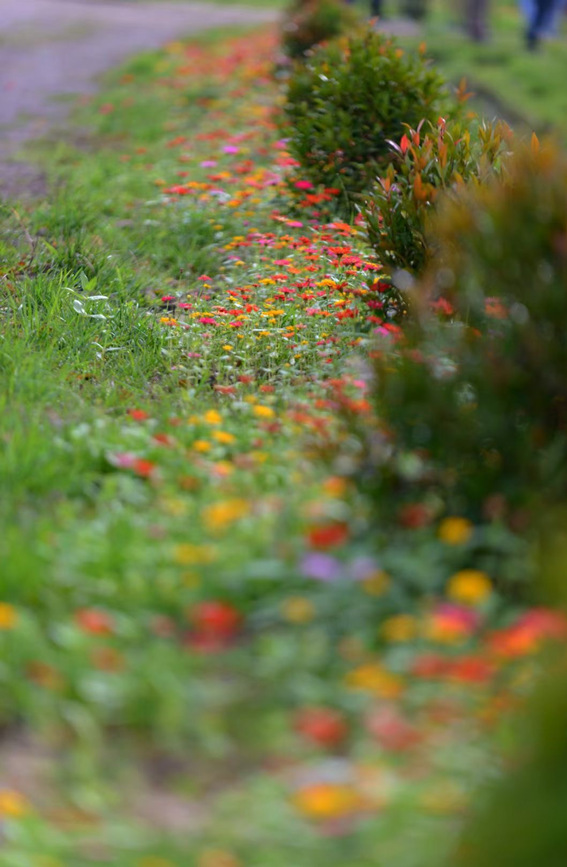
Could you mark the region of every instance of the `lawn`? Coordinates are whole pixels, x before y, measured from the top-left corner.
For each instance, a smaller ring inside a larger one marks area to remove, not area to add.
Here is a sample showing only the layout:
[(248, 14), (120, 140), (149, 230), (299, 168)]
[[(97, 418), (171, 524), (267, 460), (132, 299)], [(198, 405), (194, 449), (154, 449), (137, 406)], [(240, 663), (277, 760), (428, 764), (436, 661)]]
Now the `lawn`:
[(399, 335), (403, 316), (399, 297), (359, 226), (312, 214), (322, 200), (308, 189), (293, 213), (287, 173), (293, 165), (279, 122), (282, 83), (272, 75), (277, 36), (264, 30), (215, 34), (135, 58), (108, 78), (101, 93), (78, 111), (77, 122), (91, 131), (82, 148), (52, 141), (35, 153), (50, 174), (50, 197), (33, 205), (3, 204), (0, 240), (1, 272), (0, 627), (2, 864), (8, 867), (79, 867), (104, 862), (115, 867), (369, 867), (390, 861), (404, 867), (452, 866), (464, 817), (479, 789), (506, 763), (515, 734), (510, 711), (522, 703), (539, 668), (537, 651), (548, 634), (562, 633), (562, 617), (503, 602), (498, 583), (520, 583), (531, 567), (526, 539), (494, 522), (472, 522), (439, 502), (426, 520), (411, 504), (399, 513), (393, 529), (377, 520), (362, 466), (365, 440), (381, 434), (371, 396), (368, 352)]

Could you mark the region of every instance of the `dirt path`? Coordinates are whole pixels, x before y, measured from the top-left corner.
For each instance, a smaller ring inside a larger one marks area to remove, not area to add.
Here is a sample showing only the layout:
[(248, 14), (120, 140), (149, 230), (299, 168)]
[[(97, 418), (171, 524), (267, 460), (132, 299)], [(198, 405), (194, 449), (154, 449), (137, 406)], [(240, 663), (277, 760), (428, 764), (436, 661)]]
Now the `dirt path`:
[(208, 3), (145, 3), (123, 0), (0, 0), (0, 196), (18, 196), (41, 189), (41, 180), (35, 168), (13, 160), (23, 143), (46, 133), (50, 127), (60, 125), (68, 115), (70, 102), (63, 97), (91, 92), (96, 89), (96, 77), (128, 56), (142, 50), (155, 48), (168, 41), (211, 27), (272, 21), (278, 14), (271, 10), (241, 6), (219, 6)]

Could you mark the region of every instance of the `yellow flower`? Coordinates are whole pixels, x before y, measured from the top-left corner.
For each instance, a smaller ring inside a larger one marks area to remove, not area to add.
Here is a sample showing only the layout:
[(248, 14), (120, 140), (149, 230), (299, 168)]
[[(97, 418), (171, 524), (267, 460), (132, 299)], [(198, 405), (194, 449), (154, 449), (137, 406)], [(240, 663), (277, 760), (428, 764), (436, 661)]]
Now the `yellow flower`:
[(452, 545), (460, 545), (466, 543), (470, 538), (474, 529), (473, 525), (468, 519), (460, 517), (448, 517), (441, 522), (438, 529), (438, 536), (445, 544)]
[(29, 811), (29, 804), (22, 794), (14, 790), (6, 789), (0, 790), (0, 817), (19, 818)]
[(337, 819), (348, 815), (362, 808), (363, 801), (360, 795), (352, 785), (336, 783), (315, 783), (297, 791), (293, 799), (296, 808), (311, 819), (322, 820)]
[(355, 689), (360, 689), (374, 693), (382, 698), (391, 699), (397, 698), (403, 690), (403, 682), (399, 677), (389, 672), (377, 663), (365, 663), (351, 671), (347, 676), (346, 681), (348, 686)]
[(387, 619), (382, 625), (382, 634), (385, 640), (392, 642), (404, 642), (412, 640), (417, 633), (417, 624), (415, 619), (412, 615), (400, 614), (402, 615), (393, 616)]
[(14, 607), (8, 603), (0, 602), (0, 630), (9, 630), (13, 628), (17, 621), (17, 613)]
[(281, 609), (282, 617), (286, 620), (292, 623), (301, 624), (309, 622), (315, 617), (315, 609), (311, 601), (301, 596), (292, 596), (282, 602)]
[(208, 410), (203, 417), (206, 423), (213, 425), (217, 425), (222, 422), (222, 418), (219, 412), (215, 410)]
[(187, 513), (188, 508), (188, 504), (186, 501), (179, 498), (171, 497), (165, 497), (160, 502), (161, 507), (165, 513), (172, 516), (179, 517)]
[(233, 349), (233, 346), (229, 344), (226, 344), (222, 346), (222, 349), (226, 351), (229, 351)]
[(210, 451), (212, 445), (208, 441), (204, 440), (196, 440), (193, 444), (193, 449), (198, 452), (203, 453)]
[(205, 524), (209, 530), (214, 531), (223, 530), (249, 513), (249, 504), (245, 499), (236, 498), (209, 505), (203, 509), (203, 517)]
[(375, 570), (366, 576), (361, 583), (362, 588), (368, 595), (375, 596), (381, 596), (387, 591), (390, 585), (390, 576), (383, 570)]
[(215, 558), (215, 552), (209, 545), (197, 545), (189, 543), (182, 543), (175, 546), (173, 553), (173, 557), (175, 562), (181, 565), (190, 565), (211, 563)]
[(270, 407), (263, 405), (257, 405), (252, 409), (255, 415), (260, 418), (267, 418), (265, 419), (274, 418), (275, 414), (274, 410)]
[(225, 431), (215, 431), (212, 435), (214, 439), (218, 442), (222, 444), (230, 444), (234, 442), (236, 438), (232, 433)]
[(492, 592), (492, 584), (488, 575), (483, 571), (471, 569), (467, 569), (454, 574), (449, 581), (447, 587), (447, 595), (452, 599), (461, 603), (475, 605), (483, 602)]

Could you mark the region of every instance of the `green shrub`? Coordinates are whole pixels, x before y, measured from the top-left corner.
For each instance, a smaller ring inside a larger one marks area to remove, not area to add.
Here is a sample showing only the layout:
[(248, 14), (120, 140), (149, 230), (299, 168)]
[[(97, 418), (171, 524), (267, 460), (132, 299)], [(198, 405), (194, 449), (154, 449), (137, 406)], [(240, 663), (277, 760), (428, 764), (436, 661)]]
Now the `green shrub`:
[(426, 234), (426, 222), (441, 191), (446, 191), (460, 187), (465, 181), (481, 182), (498, 169), (508, 128), (502, 124), (492, 125), (483, 123), (471, 132), (466, 126), (458, 121), (448, 122), (441, 117), (436, 123), (420, 124), (416, 130), (408, 128), (399, 144), (391, 143), (396, 159), (378, 181), (364, 209), (369, 242), (381, 260), (393, 267), (406, 269), (416, 273), (422, 272), (432, 252), (431, 241)]
[[(417, 291), (419, 316), (398, 343), (375, 352), (375, 405), (383, 426), (382, 438), (372, 443), (365, 482), (372, 487), (380, 520), (388, 522), (404, 505), (417, 503), (473, 518), (498, 517), (521, 529), (536, 519), (543, 506), (566, 499), (567, 491), (567, 208), (567, 158), (549, 146), (533, 152), (521, 151), (506, 161), (504, 179), (462, 189), (456, 197), (445, 202), (434, 222), (440, 249), (433, 266)], [(449, 317), (449, 323), (432, 313), (434, 309)]]
[(355, 25), (357, 17), (353, 9), (342, 0), (296, 0), (289, 9), (283, 24), (282, 45), (287, 56), (294, 59), (303, 57), (308, 50), (321, 43), (326, 42), (343, 34)]
[(406, 123), (415, 128), (423, 118), (433, 121), (450, 109), (451, 102), (443, 80), (420, 54), (405, 54), (393, 40), (380, 33), (370, 30), (316, 49), (306, 62), (296, 68), (289, 82), (285, 111), (290, 154), (299, 162), (298, 176), (318, 186), (341, 189), (341, 210), (351, 216), (361, 192), (369, 189), (375, 178), (394, 157), (389, 140), (400, 140)]

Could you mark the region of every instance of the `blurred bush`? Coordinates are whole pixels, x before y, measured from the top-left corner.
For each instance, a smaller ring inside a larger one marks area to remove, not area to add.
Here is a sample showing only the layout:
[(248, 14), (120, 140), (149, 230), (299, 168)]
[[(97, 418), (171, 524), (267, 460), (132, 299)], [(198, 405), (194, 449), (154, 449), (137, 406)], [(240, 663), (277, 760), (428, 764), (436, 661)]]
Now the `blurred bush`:
[(396, 268), (404, 268), (416, 273), (422, 272), (431, 255), (434, 241), (426, 235), (426, 219), (433, 209), (440, 193), (459, 188), (466, 182), (481, 182), (487, 180), (491, 173), (499, 170), (500, 160), (509, 131), (504, 124), (479, 123), (475, 128), (458, 120), (439, 118), (436, 123), (427, 122), (414, 129), (408, 127), (399, 144), (390, 142), (394, 159), (383, 176), (379, 178), (364, 208), (369, 242), (381, 260)]
[(313, 50), (304, 64), (296, 68), (289, 81), (285, 111), (290, 154), (299, 162), (302, 178), (314, 184), (341, 190), (340, 206), (344, 214), (351, 217), (361, 192), (369, 189), (376, 177), (395, 156), (389, 143), (400, 139), (407, 123), (413, 129), (423, 118), (436, 122), (438, 115), (453, 111), (455, 106), (442, 79), (421, 54), (405, 54), (393, 40), (378, 32), (369, 30)]
[[(567, 619), (562, 611), (548, 609), (547, 617), (561, 642), (548, 650), (544, 661), (545, 673), (523, 716), (515, 720), (515, 748), (503, 779), (493, 782), (479, 795), (476, 811), (462, 834), (452, 867), (533, 867), (538, 864), (547, 867), (564, 867), (567, 853), (567, 709), (567, 659), (564, 642)], [(564, 506), (545, 515), (545, 531), (538, 561), (538, 584), (548, 602), (565, 607), (567, 592), (564, 579), (567, 556), (566, 513)]]
[(372, 489), (380, 521), (391, 524), (392, 514), (410, 505), (427, 516), (431, 503), (476, 521), (496, 518), (523, 533), (545, 506), (564, 500), (567, 492), (567, 258), (567, 158), (551, 145), (540, 147), (537, 141), (531, 149), (522, 149), (505, 161), (504, 178), (464, 187), (455, 197), (447, 198), (432, 226), (439, 249), (425, 279), (413, 289), (415, 319), (397, 340), (378, 347), (374, 355), (375, 374), (374, 399), (382, 430), (368, 445), (365, 481)]
[(358, 21), (358, 17), (352, 7), (348, 5), (342, 0), (295, 0), (288, 10), (283, 22), (282, 45), (286, 55), (293, 59), (302, 58), (310, 49), (319, 44), (333, 39), (353, 28)]

